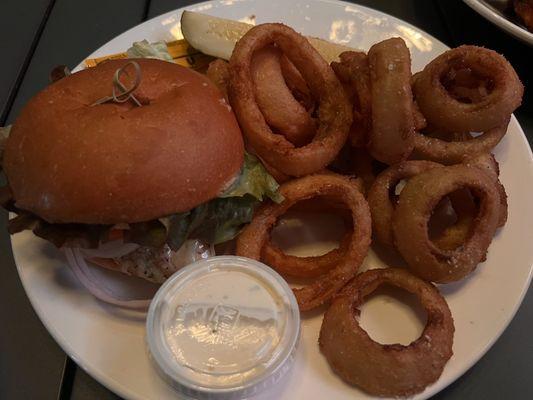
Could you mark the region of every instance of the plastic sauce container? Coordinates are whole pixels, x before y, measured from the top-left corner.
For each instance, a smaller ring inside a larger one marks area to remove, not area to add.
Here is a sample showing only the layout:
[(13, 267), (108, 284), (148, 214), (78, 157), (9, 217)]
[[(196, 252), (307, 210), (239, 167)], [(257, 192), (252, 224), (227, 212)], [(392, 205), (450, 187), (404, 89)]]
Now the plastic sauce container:
[(292, 365), (300, 330), (300, 318), (297, 303), (292, 291), (282, 277), (262, 263), (247, 258), (232, 256), (219, 256), (196, 262), (177, 272), (162, 285), (150, 305), (147, 320), (147, 343), (149, 352), (155, 366), (162, 377), (181, 394), (197, 399), (237, 399), (250, 397), (271, 386), (287, 373)]

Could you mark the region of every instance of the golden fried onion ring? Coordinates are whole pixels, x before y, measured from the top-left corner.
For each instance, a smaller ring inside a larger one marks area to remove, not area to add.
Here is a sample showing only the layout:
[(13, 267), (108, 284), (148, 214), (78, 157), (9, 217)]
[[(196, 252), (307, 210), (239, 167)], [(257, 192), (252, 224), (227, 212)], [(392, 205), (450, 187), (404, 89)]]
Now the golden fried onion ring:
[[(346, 230), (339, 244), (339, 247), (319, 256), (309, 256), (305, 257), (293, 256), (285, 254), (282, 249), (275, 245), (270, 238), (266, 242), (262, 251), (262, 258), (263, 262), (270, 266), (283, 276), (298, 278), (316, 278), (326, 273), (340, 263), (345, 256), (347, 250), (352, 237), (351, 226), (352, 224), (351, 215), (343, 204), (337, 204), (318, 197), (309, 200), (298, 202), (292, 209), (305, 212), (333, 212), (341, 216), (345, 224)], [(357, 187), (360, 192), (364, 193), (363, 182), (359, 179), (351, 179), (350, 181)], [(323, 173), (331, 173), (328, 170)]]
[(395, 205), (391, 198), (391, 192), (400, 181), (410, 178), (430, 169), (435, 168), (442, 167), (442, 165), (434, 162), (421, 160), (414, 160), (396, 164), (388, 168), (377, 176), (368, 192), (367, 198), (372, 216), (372, 225), (373, 233), (379, 242), (391, 246), (393, 246), (392, 221)]
[(318, 256), (299, 257), (285, 254), (279, 247), (273, 244), (271, 240), (267, 240), (262, 251), (262, 261), (274, 269), (283, 276), (298, 278), (316, 278), (326, 273), (338, 265), (342, 261), (345, 256), (351, 239), (352, 239), (351, 232), (347, 232), (343, 237), (338, 248), (332, 250), (325, 254)]
[[(445, 300), (434, 286), (417, 278), (406, 271), (393, 268), (387, 268), (367, 271), (355, 277), (334, 299), (325, 314), (320, 332), (319, 346), (334, 371), (345, 381), (359, 387), (371, 395), (391, 397), (407, 396), (419, 393), (439, 378), (445, 365), (452, 355), (454, 324), (449, 308)], [(404, 289), (416, 295), (427, 312), (427, 323), (420, 337), (407, 346), (398, 344), (386, 345), (375, 342), (360, 326), (357, 318), (358, 308), (363, 303), (365, 298), (383, 284), (390, 284)]]
[[(418, 106), (430, 125), (450, 131), (467, 132), (484, 132), (505, 125), (511, 114), (521, 103), (523, 92), (523, 86), (511, 64), (501, 55), (492, 50), (475, 46), (463, 45), (445, 52), (429, 63), (414, 81), (413, 88)], [(465, 68), (469, 69), (480, 76), (485, 77), (492, 82), (491, 91), (479, 101), (471, 102), (462, 102), (452, 96), (447, 90), (443, 83), (447, 74)]]
[[(441, 283), (456, 281), (464, 277), (474, 270), (478, 263), (484, 259), (498, 225), (500, 217), (500, 195), (493, 178), (477, 167), (460, 164), (448, 167), (431, 169), (412, 178), (408, 181), (401, 193), (393, 217), (393, 233), (396, 247), (407, 263), (411, 271), (425, 280)], [(442, 198), (453, 192), (466, 187), (480, 201), (478, 213), (472, 222), (466, 239), (459, 248), (451, 250), (440, 249), (430, 241), (427, 226), (433, 211)]]
[(508, 215), (508, 208), (507, 195), (504, 187), (499, 180), (499, 166), (493, 154), (487, 153), (489, 154), (483, 154), (465, 163), (468, 165), (479, 168), (491, 177), (494, 181), (500, 196), (500, 214), (498, 223), (498, 227), (502, 227), (506, 224)]
[(432, 137), (416, 132), (414, 136), (415, 150), (416, 157), (446, 164), (451, 164), (460, 163), (474, 156), (488, 153), (499, 143), (506, 133), (509, 121), (509, 117), (501, 125), (490, 129), (476, 137), (464, 140), (459, 140), (447, 141), (436, 137)]
[(339, 79), (348, 89), (353, 105), (353, 121), (350, 130), (350, 142), (353, 147), (365, 147), (367, 143), (371, 128), (371, 104), (372, 106), (370, 75), (367, 55), (363, 52), (347, 51), (339, 55), (340, 62), (332, 62), (331, 66)]
[(290, 181), (281, 185), (280, 192), (285, 200), (279, 204), (266, 204), (257, 210), (252, 221), (240, 234), (237, 241), (237, 255), (248, 257), (257, 260), (261, 259), (262, 250), (270, 235), (270, 231), (279, 217), (295, 204), (301, 201), (317, 197), (321, 197), (341, 203), (349, 210), (353, 224), (353, 229), (350, 242), (343, 258), (335, 267), (310, 285), (294, 290), (301, 311), (313, 309), (325, 303), (346, 284), (349, 280), (353, 278), (367, 254), (371, 239), (371, 223), (370, 212), (366, 201), (358, 188), (349, 178), (334, 174), (317, 174)]
[[(307, 39), (283, 24), (270, 23), (256, 26), (249, 30), (237, 43), (230, 59), (230, 84), (229, 93), (230, 103), (236, 114), (246, 139), (261, 158), (284, 174), (295, 176), (300, 176), (317, 172), (333, 161), (346, 141), (352, 120), (351, 107), (341, 84), (330, 67), (313, 47), (309, 43)], [(255, 52), (273, 43), (277, 46), (299, 71), (307, 83), (314, 97), (319, 99), (317, 134), (309, 144), (297, 148), (282, 135), (273, 133), (266, 121), (256, 101), (251, 69), (251, 63)]]
[(399, 38), (391, 38), (373, 45), (368, 52), (368, 61), (370, 72), (371, 92), (372, 126), (368, 148), (371, 155), (378, 160), (389, 165), (406, 160), (414, 148), (414, 131), (415, 127), (413, 97), (411, 89), (411, 65), (410, 54), (403, 39)]
[(315, 131), (315, 124), (312, 118), (305, 108), (295, 99), (286, 82), (282, 72), (281, 63), (282, 53), (272, 45), (256, 51), (252, 59), (252, 75), (255, 86), (256, 100), (268, 125), (284, 136), (289, 141), (298, 147), (311, 141)]

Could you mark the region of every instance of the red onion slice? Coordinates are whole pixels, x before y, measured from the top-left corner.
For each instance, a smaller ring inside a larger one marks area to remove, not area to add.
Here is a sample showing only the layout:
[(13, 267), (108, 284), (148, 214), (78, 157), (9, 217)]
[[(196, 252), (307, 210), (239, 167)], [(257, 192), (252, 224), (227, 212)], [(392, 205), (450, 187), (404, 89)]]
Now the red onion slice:
[[(142, 311), (146, 312), (152, 299), (126, 299), (118, 294), (111, 288), (106, 280), (94, 274), (87, 262), (86, 258), (100, 257), (105, 258), (119, 258), (134, 251), (140, 247), (138, 244), (124, 243), (121, 241), (115, 241), (109, 243), (103, 244), (97, 249), (87, 249), (64, 247), (62, 249), (67, 259), (69, 267), (80, 282), (91, 294), (101, 301), (124, 308)], [(189, 264), (200, 259), (208, 258), (215, 255), (214, 248), (196, 240), (189, 240), (176, 252), (169, 250), (168, 261), (176, 271)]]
[(140, 247), (140, 245), (133, 243), (125, 243), (121, 240), (117, 240), (105, 243), (101, 243), (98, 248), (94, 249), (88, 249), (80, 248), (80, 252), (82, 253), (84, 257), (91, 258), (91, 257), (110, 258), (119, 258), (134, 251)]
[(124, 299), (119, 296), (107, 285), (105, 281), (96, 277), (92, 272), (79, 248), (72, 248), (66, 247), (62, 249), (66, 257), (71, 270), (83, 286), (94, 296), (98, 299), (107, 303), (115, 305), (124, 308), (142, 311), (147, 311), (152, 299)]

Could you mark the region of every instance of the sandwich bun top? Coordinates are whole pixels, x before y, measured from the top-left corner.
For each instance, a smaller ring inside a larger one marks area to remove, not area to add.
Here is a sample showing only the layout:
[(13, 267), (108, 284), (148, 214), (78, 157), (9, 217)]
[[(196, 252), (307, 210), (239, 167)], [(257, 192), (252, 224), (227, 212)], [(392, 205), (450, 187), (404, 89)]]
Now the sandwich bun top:
[[(172, 63), (153, 59), (135, 59), (141, 68), (141, 83), (133, 93), (143, 106), (138, 107), (130, 100), (120, 104), (111, 102), (90, 107), (95, 101), (112, 94), (114, 72), (132, 60), (113, 60), (68, 76), (52, 84), (32, 98), (22, 111), (13, 126), (5, 148), (3, 166), (17, 207), (31, 212), (52, 223), (108, 224), (141, 222), (188, 210), (217, 196), (237, 175), (243, 163), (243, 139), (235, 116), (217, 88), (203, 75)], [(120, 81), (128, 87), (132, 80), (133, 68), (129, 66)]]

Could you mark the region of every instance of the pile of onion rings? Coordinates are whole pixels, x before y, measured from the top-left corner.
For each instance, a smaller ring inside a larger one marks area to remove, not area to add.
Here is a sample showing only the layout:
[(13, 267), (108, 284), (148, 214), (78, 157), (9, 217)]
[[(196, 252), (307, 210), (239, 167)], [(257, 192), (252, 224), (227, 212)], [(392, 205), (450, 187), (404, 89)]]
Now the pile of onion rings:
[[(430, 282), (445, 283), (465, 278), (484, 260), (495, 233), (507, 220), (507, 196), (499, 178), (499, 166), (491, 152), (504, 137), (512, 113), (521, 103), (523, 87), (513, 68), (504, 57), (491, 50), (473, 46), (462, 46), (448, 51), (433, 60), (421, 71), (412, 75), (410, 53), (403, 39), (393, 38), (374, 44), (367, 52), (353, 51), (343, 53), (329, 66), (301, 35), (281, 24), (263, 24), (250, 29), (237, 43), (229, 63), (214, 65), (208, 71), (228, 97), (245, 136), (247, 148), (261, 159), (267, 169), (282, 185), (280, 190), (285, 200), (279, 204), (265, 204), (255, 211), (253, 220), (238, 236), (236, 254), (263, 261), (285, 277), (310, 280), (310, 284), (294, 291), (302, 312), (329, 303), (320, 334), (320, 347), (334, 371), (346, 381), (378, 396), (405, 396), (417, 393), (437, 380), (452, 353), (454, 326), (446, 302)], [(428, 312), (428, 323), (421, 337), (408, 346), (376, 344), (360, 327), (354, 313), (366, 296), (383, 283), (397, 285), (417, 295)], [(298, 257), (288, 255), (271, 241), (270, 232), (280, 217), (294, 206), (341, 214), (347, 228), (338, 248), (320, 256)], [(372, 232), (376, 241), (395, 249), (406, 262), (409, 272), (394, 269), (374, 270), (357, 275), (370, 246)], [(345, 177), (329, 171), (350, 175)]]

